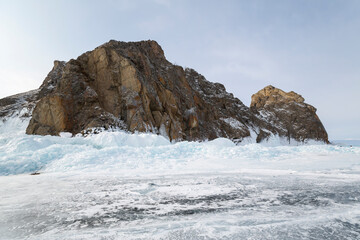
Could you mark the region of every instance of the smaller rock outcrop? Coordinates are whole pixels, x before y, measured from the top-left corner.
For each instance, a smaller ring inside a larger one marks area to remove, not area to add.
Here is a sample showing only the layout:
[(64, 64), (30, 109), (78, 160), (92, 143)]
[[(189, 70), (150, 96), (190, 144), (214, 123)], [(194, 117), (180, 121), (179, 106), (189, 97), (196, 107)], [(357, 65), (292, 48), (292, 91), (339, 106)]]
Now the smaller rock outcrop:
[[(304, 102), (304, 98), (300, 95), (292, 91), (290, 92), (285, 92), (282, 90), (269, 85), (252, 96), (250, 108), (252, 112), (264, 118), (278, 133), (281, 136), (287, 137), (289, 140), (294, 139), (298, 141), (304, 141), (312, 139), (328, 143), (328, 136), (324, 127), (316, 113), (316, 108)], [(262, 138), (267, 138), (265, 134)]]

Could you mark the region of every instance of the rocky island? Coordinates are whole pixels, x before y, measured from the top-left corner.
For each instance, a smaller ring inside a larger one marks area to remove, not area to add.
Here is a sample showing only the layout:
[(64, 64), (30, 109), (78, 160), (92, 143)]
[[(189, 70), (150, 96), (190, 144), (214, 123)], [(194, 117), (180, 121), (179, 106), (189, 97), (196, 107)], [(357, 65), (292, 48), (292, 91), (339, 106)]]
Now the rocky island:
[(327, 133), (318, 116), (314, 107), (304, 102), (304, 98), (294, 92), (288, 93), (269, 85), (252, 96), (251, 106), (247, 107), (237, 98), (227, 91), (222, 84), (210, 82), (194, 70), (175, 65), (166, 60), (163, 50), (156, 41), (124, 42), (112, 40), (67, 62), (55, 61), (54, 66), (39, 89), (0, 99), (0, 117), (4, 121), (13, 115), (30, 120), (26, 130), (26, 134), (49, 135), (58, 135), (62, 132), (69, 132), (74, 135), (81, 133), (85, 135), (91, 132), (109, 129), (121, 129), (131, 132), (150, 132), (163, 135), (172, 141), (202, 141), (223, 137), (238, 142), (250, 137), (260, 143), (274, 137), (303, 142), (314, 140), (328, 143)]

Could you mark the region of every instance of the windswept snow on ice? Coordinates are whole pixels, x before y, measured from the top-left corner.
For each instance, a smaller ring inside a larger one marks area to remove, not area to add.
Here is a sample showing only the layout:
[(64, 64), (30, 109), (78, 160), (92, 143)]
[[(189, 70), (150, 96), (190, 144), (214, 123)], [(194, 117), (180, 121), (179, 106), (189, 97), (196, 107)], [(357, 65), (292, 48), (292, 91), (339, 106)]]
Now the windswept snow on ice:
[(285, 173), (272, 171), (260, 173), (240, 173), (169, 175), (154, 177), (135, 176), (128, 178), (121, 175), (80, 172), (75, 173), (47, 173), (36, 176), (22, 175), (0, 177), (0, 233), (0, 239), (51, 239), (58, 240), (63, 239), (90, 240), (101, 239), (105, 240), (122, 239), (161, 239), (165, 240), (182, 239), (317, 239), (325, 240), (332, 239), (359, 239), (360, 197), (359, 174), (329, 173), (313, 173), (303, 174), (292, 172)]

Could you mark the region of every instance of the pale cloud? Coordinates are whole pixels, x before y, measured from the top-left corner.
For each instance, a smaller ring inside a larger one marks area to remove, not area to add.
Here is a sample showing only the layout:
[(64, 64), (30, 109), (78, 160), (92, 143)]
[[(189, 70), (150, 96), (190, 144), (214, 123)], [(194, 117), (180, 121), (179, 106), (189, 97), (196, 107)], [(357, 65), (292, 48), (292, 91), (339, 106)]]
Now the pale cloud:
[(154, 0), (155, 3), (161, 5), (168, 7), (170, 7), (171, 3), (171, 1), (169, 0)]
[(149, 35), (149, 36), (155, 34), (162, 32), (167, 29), (170, 25), (170, 20), (165, 16), (157, 15), (159, 16), (151, 16), (151, 18), (144, 20), (138, 24), (139, 29), (143, 32)]
[(41, 79), (40, 75), (33, 72), (12, 71), (8, 71), (0, 70), (0, 81), (1, 85), (0, 90), (0, 96), (7, 96), (12, 95), (31, 90), (36, 89), (39, 87), (39, 79)]
[(278, 75), (279, 67), (277, 63), (273, 58), (269, 56), (264, 52), (255, 47), (252, 47), (251, 44), (245, 44), (241, 43), (236, 45), (226, 43), (212, 51), (210, 54), (216, 60), (208, 73), (217, 75), (226, 74), (230, 73), (239, 75), (239, 77), (243, 77), (261, 81), (263, 81), (274, 76)]

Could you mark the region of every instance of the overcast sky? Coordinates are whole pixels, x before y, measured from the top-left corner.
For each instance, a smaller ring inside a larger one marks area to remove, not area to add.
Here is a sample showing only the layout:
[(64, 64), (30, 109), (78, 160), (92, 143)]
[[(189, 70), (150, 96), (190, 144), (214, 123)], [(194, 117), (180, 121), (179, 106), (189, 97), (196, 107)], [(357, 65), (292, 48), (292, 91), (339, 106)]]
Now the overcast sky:
[(227, 90), (249, 106), (251, 95), (269, 84), (287, 91), (293, 90), (304, 97), (305, 101), (318, 109), (318, 114), (328, 132), (330, 139), (360, 139), (360, 0), (316, 0), (252, 1), (170, 0), (123, 0), (93, 1), (89, 0), (33, 1), (0, 0), (0, 98), (39, 87), (51, 68), (55, 59), (67, 61), (112, 39), (123, 41), (156, 40), (162, 47), (168, 60), (181, 66), (193, 68), (206, 77), (210, 81), (223, 83)]

